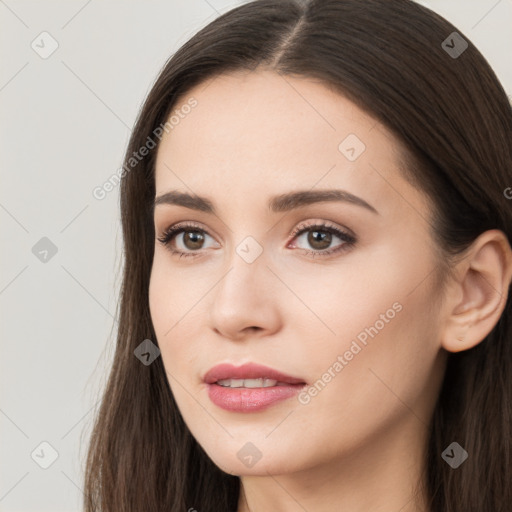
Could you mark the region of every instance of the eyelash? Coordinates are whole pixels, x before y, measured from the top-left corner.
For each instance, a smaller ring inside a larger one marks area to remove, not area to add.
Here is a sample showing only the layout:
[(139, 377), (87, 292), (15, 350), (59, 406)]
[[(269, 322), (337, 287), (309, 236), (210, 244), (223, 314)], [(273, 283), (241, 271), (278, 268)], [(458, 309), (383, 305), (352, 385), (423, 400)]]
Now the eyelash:
[[(290, 235), (294, 238), (308, 231), (320, 231), (333, 234), (340, 238), (344, 243), (336, 248), (324, 250), (312, 250), (302, 249), (305, 253), (314, 257), (326, 257), (334, 253), (341, 252), (349, 249), (354, 246), (357, 240), (354, 236), (333, 226), (326, 223), (317, 223), (311, 225), (303, 224), (299, 225)], [(196, 257), (201, 255), (198, 251), (190, 252), (185, 252), (173, 249), (170, 243), (179, 233), (190, 231), (197, 231), (211, 235), (199, 226), (191, 223), (182, 223), (168, 228), (158, 239), (172, 254), (180, 257)]]

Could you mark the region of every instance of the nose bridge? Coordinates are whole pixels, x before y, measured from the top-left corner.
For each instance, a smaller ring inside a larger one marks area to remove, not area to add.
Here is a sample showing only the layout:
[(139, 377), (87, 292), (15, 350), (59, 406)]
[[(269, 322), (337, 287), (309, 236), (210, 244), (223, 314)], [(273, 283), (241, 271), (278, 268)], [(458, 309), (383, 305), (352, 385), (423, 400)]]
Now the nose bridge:
[(266, 259), (264, 253), (263, 246), (253, 236), (248, 236), (235, 246), (226, 257), (229, 267), (218, 287), (216, 302), (220, 300), (234, 300), (241, 303), (253, 302), (260, 299), (260, 292), (264, 292), (264, 286), (262, 290), (260, 286), (266, 279), (264, 274), (270, 272), (266, 266)]
[(275, 302), (275, 294), (270, 292), (274, 288), (270, 280), (274, 277), (267, 267), (267, 259), (262, 245), (253, 236), (247, 236), (230, 251), (226, 257), (226, 261), (229, 266), (215, 288), (211, 313), (213, 326), (227, 336), (234, 336), (241, 330), (247, 327), (268, 327), (276, 317)]

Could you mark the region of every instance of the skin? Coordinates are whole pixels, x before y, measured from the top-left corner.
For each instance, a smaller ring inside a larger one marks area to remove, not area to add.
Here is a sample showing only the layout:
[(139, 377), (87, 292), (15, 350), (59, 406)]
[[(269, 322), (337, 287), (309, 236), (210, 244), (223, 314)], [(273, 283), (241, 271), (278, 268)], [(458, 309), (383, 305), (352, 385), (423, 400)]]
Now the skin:
[[(261, 69), (252, 72), (221, 75), (188, 91), (175, 107), (194, 97), (199, 104), (159, 143), (155, 171), (156, 198), (172, 189), (208, 197), (218, 210), (216, 215), (164, 203), (155, 207), (155, 252), (149, 291), (150, 311), (171, 390), (188, 428), (215, 464), (225, 472), (242, 476), (238, 512), (273, 510), (279, 512), (343, 510), (382, 512), (427, 511), (422, 486), (428, 426), (442, 381), (448, 351), (467, 350), (481, 341), (496, 324), (504, 307), (512, 272), (510, 248), (502, 232), (493, 229), (480, 236), (453, 269), (453, 276), (442, 290), (435, 281), (438, 258), (430, 230), (431, 207), (425, 195), (407, 182), (398, 168), (402, 144), (387, 130), (345, 98), (313, 79), (284, 77)], [(359, 333), (372, 326), (396, 303), (402, 307), (350, 361), (306, 405), (292, 397), (258, 413), (235, 413), (222, 410), (210, 401), (202, 377), (214, 364), (257, 362), (315, 384), (351, 346)], [(271, 196), (304, 189), (344, 189), (371, 204), (379, 213), (345, 202), (320, 202), (287, 212), (271, 212), (266, 205)], [(293, 238), (290, 233), (303, 222), (311, 226), (320, 220), (356, 235), (356, 244), (324, 257), (307, 254), (342, 247), (344, 242), (333, 234), (331, 242), (315, 243), (311, 230)], [(176, 249), (200, 256), (178, 258), (158, 240), (169, 226), (188, 221), (200, 225), (205, 240), (193, 243), (182, 231), (170, 244)], [(367, 148), (351, 163), (337, 147), (350, 134), (356, 134)], [(237, 246), (250, 235), (264, 250), (251, 264), (238, 255)], [(249, 469), (236, 455), (248, 441), (257, 447), (262, 458)]]

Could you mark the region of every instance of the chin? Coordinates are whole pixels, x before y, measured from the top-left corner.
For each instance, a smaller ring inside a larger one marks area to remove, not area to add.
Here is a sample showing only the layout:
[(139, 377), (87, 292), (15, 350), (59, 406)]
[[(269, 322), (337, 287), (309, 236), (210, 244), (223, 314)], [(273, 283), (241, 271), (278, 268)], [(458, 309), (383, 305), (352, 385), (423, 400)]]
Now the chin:
[(299, 470), (297, 467), (290, 467), (290, 460), (294, 460), (294, 464), (298, 462), (293, 458), (297, 455), (292, 453), (290, 455), (282, 454), (277, 455), (272, 449), (272, 455), (265, 457), (264, 453), (260, 453), (259, 457), (255, 451), (251, 461), (251, 455), (244, 455), (250, 453), (251, 448), (243, 443), (242, 448), (235, 449), (232, 451), (225, 451), (220, 454), (217, 450), (215, 453), (207, 452), (209, 457), (216, 466), (223, 471), (228, 474), (239, 476), (265, 476), (277, 474), (283, 474)]

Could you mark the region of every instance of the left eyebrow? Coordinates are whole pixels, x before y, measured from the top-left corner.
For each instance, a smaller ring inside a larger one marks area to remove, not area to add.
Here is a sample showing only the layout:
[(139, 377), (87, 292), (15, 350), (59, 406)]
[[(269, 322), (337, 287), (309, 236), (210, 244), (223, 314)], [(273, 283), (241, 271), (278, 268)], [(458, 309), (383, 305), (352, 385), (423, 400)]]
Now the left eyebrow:
[[(361, 198), (343, 190), (333, 189), (335, 190), (308, 190), (292, 192), (275, 196), (270, 199), (268, 203), (268, 208), (274, 212), (284, 212), (300, 208), (301, 207), (320, 202), (343, 202), (356, 205), (364, 208), (376, 214), (380, 214), (374, 207)], [(173, 204), (200, 211), (216, 215), (217, 213), (212, 201), (208, 198), (183, 192), (174, 191), (170, 191), (155, 198), (154, 207), (163, 204)]]
[(361, 198), (352, 194), (347, 191), (334, 189), (335, 190), (312, 190), (300, 191), (279, 195), (272, 198), (269, 202), (269, 208), (275, 212), (284, 212), (299, 208), (311, 204), (321, 202), (343, 202), (356, 205), (367, 209), (376, 214), (379, 212), (371, 205)]

